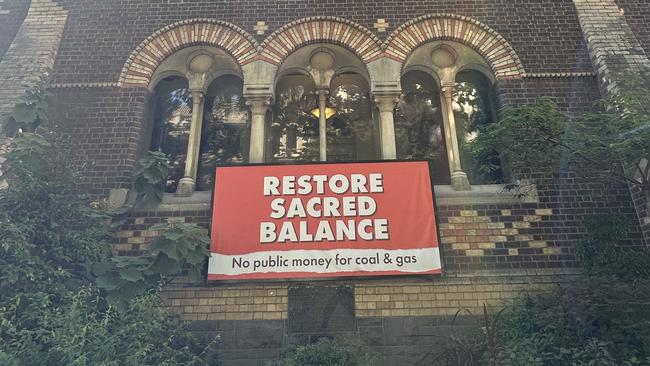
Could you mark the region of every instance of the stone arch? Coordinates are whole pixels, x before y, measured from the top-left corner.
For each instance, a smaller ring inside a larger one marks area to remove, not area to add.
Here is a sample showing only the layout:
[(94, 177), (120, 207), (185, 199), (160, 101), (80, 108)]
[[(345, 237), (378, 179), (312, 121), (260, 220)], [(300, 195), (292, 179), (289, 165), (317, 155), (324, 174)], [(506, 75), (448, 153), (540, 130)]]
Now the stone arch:
[(438, 40), (452, 40), (469, 46), (481, 55), (491, 67), (497, 79), (516, 79), (525, 76), (525, 71), (523, 65), (510, 44), (494, 30), (479, 21), (463, 16), (448, 14), (431, 14), (416, 18), (398, 27), (385, 41), (383, 45), (386, 56), (399, 62), (403, 63), (416, 48), (425, 43)]
[(260, 59), (277, 66), (292, 52), (305, 45), (321, 42), (333, 43), (344, 47), (354, 52), (365, 64), (381, 56), (382, 52), (379, 39), (368, 29), (358, 24), (341, 18), (325, 16), (306, 18), (289, 23), (275, 31), (261, 44)]
[(200, 45), (207, 45), (221, 48), (233, 57), (240, 66), (252, 62), (257, 54), (258, 45), (251, 35), (233, 24), (212, 19), (191, 19), (177, 22), (169, 25), (155, 32), (146, 39), (132, 52), (122, 69), (118, 82), (119, 87), (146, 87), (159, 64), (173, 53), (185, 47)]

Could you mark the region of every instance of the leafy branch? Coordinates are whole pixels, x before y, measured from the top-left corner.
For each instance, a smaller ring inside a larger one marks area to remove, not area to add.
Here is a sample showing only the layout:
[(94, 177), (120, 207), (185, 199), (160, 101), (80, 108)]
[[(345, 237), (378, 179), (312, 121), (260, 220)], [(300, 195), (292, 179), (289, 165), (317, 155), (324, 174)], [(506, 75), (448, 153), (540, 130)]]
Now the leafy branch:
[(199, 280), (201, 276), (201, 271), (206, 258), (209, 254), (208, 250), (209, 240), (204, 230), (192, 224), (187, 224), (170, 218), (168, 223), (155, 225), (149, 229), (161, 233), (148, 247), (146, 255), (135, 257), (115, 256), (106, 261), (95, 264), (92, 271), (97, 277), (97, 286), (106, 291), (109, 301), (120, 304), (124, 304), (132, 298), (153, 288), (162, 287), (169, 283), (186, 269), (190, 277), (195, 280)]
[(561, 170), (585, 177), (599, 177), (609, 180), (623, 182), (638, 187), (650, 197), (650, 166), (647, 162), (650, 157), (650, 115), (647, 111), (650, 100), (650, 72), (628, 77), (625, 93), (604, 100), (597, 104), (594, 111), (578, 117), (572, 117), (561, 111), (550, 98), (541, 98), (535, 104), (505, 109), (498, 123), (493, 124), (475, 139), (470, 147), (472, 154), (479, 155), (492, 150), (498, 152), (506, 168), (515, 175), (524, 176), (534, 173), (553, 174)]

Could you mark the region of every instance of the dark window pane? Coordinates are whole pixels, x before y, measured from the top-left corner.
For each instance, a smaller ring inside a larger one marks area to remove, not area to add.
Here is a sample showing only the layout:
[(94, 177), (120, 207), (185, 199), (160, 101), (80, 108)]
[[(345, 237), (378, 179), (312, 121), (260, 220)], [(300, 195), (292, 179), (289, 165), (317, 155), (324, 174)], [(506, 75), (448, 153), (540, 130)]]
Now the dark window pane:
[(168, 77), (159, 82), (155, 89), (155, 109), (153, 130), (150, 150), (160, 150), (169, 156), (170, 168), (166, 186), (166, 192), (175, 192), (178, 182), (184, 173), (189, 133), (191, 123), (192, 105), (186, 79), (180, 77)]
[(403, 76), (401, 82), (404, 96), (394, 111), (397, 157), (401, 159), (425, 159), (430, 161), (431, 173), (433, 184), (450, 184), (450, 174), (447, 156), (440, 96), (439, 90), (433, 78), (429, 75), (420, 71), (410, 71)]
[(228, 75), (217, 78), (213, 81), (208, 89), (206, 95), (201, 136), (200, 154), (196, 186), (198, 191), (210, 190), (213, 188), (215, 167), (221, 164), (242, 164), (248, 162), (250, 135), (249, 113), (243, 97), (243, 83), (241, 79), (235, 76)]
[(309, 75), (287, 75), (282, 78), (276, 87), (277, 91), (273, 112), (267, 132), (267, 159), (273, 162), (304, 161), (317, 161), (319, 157), (318, 118), (309, 113), (309, 101), (315, 100), (314, 85)]
[(503, 174), (498, 155), (496, 151), (477, 153), (472, 153), (472, 143), (480, 133), (484, 132), (487, 127), (497, 119), (495, 94), (489, 80), (482, 73), (472, 70), (468, 70), (457, 74), (453, 105), (460, 150), (461, 164), (471, 184), (482, 184), (499, 183), (503, 181)]
[(330, 96), (331, 105), (336, 108), (336, 112), (327, 122), (327, 161), (355, 161), (379, 159), (376, 133), (376, 125), (373, 120), (371, 105), (367, 83), (359, 74), (342, 74), (332, 80)]

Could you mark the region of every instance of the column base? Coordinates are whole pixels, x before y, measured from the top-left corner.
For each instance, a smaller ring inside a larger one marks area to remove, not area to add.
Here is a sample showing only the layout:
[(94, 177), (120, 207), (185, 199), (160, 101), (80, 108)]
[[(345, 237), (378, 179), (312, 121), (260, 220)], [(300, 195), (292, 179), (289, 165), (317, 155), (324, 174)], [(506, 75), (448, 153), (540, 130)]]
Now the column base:
[(175, 193), (175, 196), (180, 197), (187, 197), (191, 196), (195, 189), (195, 182), (193, 178), (189, 177), (184, 177), (179, 180), (179, 183), (177, 189)]
[(471, 190), (470, 184), (467, 177), (466, 173), (461, 171), (457, 171), (452, 173), (451, 179), (451, 183), (453, 190), (460, 191), (467, 191)]

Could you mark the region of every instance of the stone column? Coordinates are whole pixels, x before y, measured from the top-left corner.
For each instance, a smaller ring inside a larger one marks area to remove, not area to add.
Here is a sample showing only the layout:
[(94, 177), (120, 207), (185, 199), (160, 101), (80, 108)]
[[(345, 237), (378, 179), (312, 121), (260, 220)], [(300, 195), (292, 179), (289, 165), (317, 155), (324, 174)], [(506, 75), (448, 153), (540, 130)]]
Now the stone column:
[(454, 82), (443, 82), (441, 90), (441, 102), (447, 152), (451, 178), (452, 188), (455, 190), (470, 190), (470, 185), (466, 174), (462, 169), (460, 160), (458, 139), (456, 131), (455, 119), (453, 111), (453, 95), (455, 84)]
[(327, 161), (327, 118), (326, 114), (327, 96), (327, 89), (321, 89), (318, 91), (319, 101), (319, 161)]
[(246, 103), (250, 108), (252, 117), (251, 122), (250, 142), (249, 159), (250, 163), (264, 163), (265, 133), (265, 121), (266, 113), (270, 105), (270, 97), (264, 96), (246, 97)]
[(380, 116), (380, 134), (381, 154), (381, 158), (385, 160), (396, 159), (396, 147), (394, 123), (394, 109), (399, 99), (399, 94), (387, 94), (385, 95), (379, 95), (374, 98), (376, 104), (379, 110)]
[(197, 172), (199, 161), (199, 155), (204, 105), (204, 95), (202, 91), (191, 91), (192, 103), (192, 114), (185, 166), (184, 176), (180, 179), (176, 194), (178, 196), (189, 196), (195, 191)]

